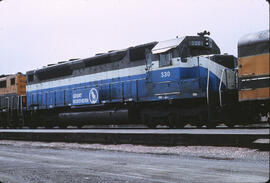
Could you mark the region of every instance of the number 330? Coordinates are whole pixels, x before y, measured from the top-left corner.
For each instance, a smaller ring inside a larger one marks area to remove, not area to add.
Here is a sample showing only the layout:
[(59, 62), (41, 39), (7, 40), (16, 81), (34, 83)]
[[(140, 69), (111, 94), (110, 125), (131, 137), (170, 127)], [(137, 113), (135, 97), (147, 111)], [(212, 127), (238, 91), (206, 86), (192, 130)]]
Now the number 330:
[(163, 78), (170, 77), (171, 73), (170, 75), (170, 71), (166, 71), (168, 72), (161, 72), (161, 78)]

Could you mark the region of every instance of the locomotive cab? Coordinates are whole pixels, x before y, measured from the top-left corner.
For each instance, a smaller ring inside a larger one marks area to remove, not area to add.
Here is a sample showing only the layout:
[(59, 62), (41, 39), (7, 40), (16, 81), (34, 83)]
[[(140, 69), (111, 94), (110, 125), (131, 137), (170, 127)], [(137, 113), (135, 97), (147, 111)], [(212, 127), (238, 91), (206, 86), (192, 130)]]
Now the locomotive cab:
[(152, 53), (158, 57), (159, 59), (159, 67), (161, 67), (168, 66), (172, 64), (172, 60), (173, 58), (177, 58), (181, 59), (182, 62), (187, 62), (187, 58), (202, 55), (220, 54), (220, 50), (218, 46), (216, 44), (211, 38), (202, 36), (185, 36), (187, 37), (182, 37), (165, 41), (160, 42), (152, 49)]
[[(235, 74), (236, 58), (232, 55), (221, 55), (219, 47), (216, 44), (212, 39), (204, 34), (199, 34), (199, 36), (187, 36), (159, 42), (152, 48), (153, 60), (151, 66), (147, 71), (146, 79), (147, 79), (146, 87), (149, 91), (148, 94), (152, 96), (151, 100), (164, 101), (166, 106), (166, 101), (178, 106), (178, 111), (170, 111), (165, 108), (170, 108), (169, 106), (165, 107), (163, 111), (159, 109), (151, 114), (153, 118), (159, 118), (162, 113), (164, 118), (171, 119), (175, 119), (182, 118), (183, 122), (169, 122), (174, 124), (170, 126), (182, 126), (188, 122), (197, 125), (199, 120), (193, 119), (199, 116), (205, 120), (218, 120), (219, 116), (219, 110), (225, 106), (234, 103), (237, 94), (236, 87), (236, 72)], [(193, 109), (190, 114), (189, 108)], [(232, 100), (225, 100), (228, 98), (232, 98)], [(153, 117), (153, 113), (158, 115)], [(212, 125), (210, 122), (208, 125)]]
[(175, 58), (182, 61), (183, 62), (187, 62), (187, 58), (190, 57), (201, 55), (218, 54), (220, 54), (220, 50), (216, 44), (212, 39), (208, 37), (204, 37), (204, 35), (199, 35), (201, 36), (187, 36), (164, 41), (159, 42), (153, 47), (152, 51), (146, 50), (145, 55), (146, 53), (146, 69), (147, 71), (155, 64), (151, 62), (159, 59), (159, 67), (163, 67), (172, 65), (173, 64), (172, 60)]

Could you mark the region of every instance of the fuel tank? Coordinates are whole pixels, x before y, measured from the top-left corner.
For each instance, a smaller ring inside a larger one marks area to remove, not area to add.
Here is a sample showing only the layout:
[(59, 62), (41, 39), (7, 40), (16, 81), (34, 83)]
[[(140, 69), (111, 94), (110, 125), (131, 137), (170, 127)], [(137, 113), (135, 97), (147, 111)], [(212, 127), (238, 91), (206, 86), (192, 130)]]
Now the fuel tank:
[(65, 121), (71, 123), (78, 123), (97, 124), (117, 124), (130, 123), (132, 120), (128, 117), (130, 116), (129, 113), (128, 109), (121, 109), (117, 110), (109, 110), (95, 111), (77, 112), (59, 113), (59, 118), (61, 121)]

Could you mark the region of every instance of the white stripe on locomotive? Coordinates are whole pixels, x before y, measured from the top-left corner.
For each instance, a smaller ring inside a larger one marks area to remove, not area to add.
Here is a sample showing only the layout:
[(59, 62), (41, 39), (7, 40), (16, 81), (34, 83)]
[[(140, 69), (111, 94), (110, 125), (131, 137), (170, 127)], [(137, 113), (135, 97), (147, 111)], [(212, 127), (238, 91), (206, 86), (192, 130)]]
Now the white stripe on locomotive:
[[(87, 75), (80, 76), (62, 79), (52, 81), (42, 82), (37, 84), (27, 85), (26, 87), (27, 93), (32, 91), (48, 89), (52, 88), (61, 87), (78, 84), (109, 79), (118, 78), (129, 76), (134, 76), (144, 74), (146, 73), (145, 69), (145, 65), (140, 66), (115, 70)], [(151, 68), (152, 71), (170, 69), (179, 67), (182, 68), (187, 68), (196, 67), (198, 63), (197, 62), (197, 57), (189, 57), (185, 63), (180, 61), (182, 58), (172, 58), (172, 65), (165, 67), (159, 68), (159, 61), (152, 61), (153, 64)], [(221, 77), (222, 71), (225, 67), (212, 61), (204, 56), (200, 56), (199, 59), (200, 66), (206, 69), (209, 68), (211, 72), (215, 75), (220, 79)], [(226, 71), (230, 73), (227, 74), (228, 78), (228, 88), (233, 88), (234, 79), (232, 71), (230, 69)], [(222, 83), (226, 85), (226, 79), (227, 78), (223, 77)]]

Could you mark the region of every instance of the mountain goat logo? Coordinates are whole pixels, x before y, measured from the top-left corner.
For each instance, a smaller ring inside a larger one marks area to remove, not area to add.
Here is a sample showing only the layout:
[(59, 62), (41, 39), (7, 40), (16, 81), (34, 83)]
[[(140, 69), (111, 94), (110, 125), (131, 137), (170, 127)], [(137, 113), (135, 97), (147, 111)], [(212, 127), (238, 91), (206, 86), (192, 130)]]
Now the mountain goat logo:
[(89, 100), (91, 104), (96, 104), (97, 103), (99, 98), (98, 91), (96, 88), (92, 88), (89, 93)]

